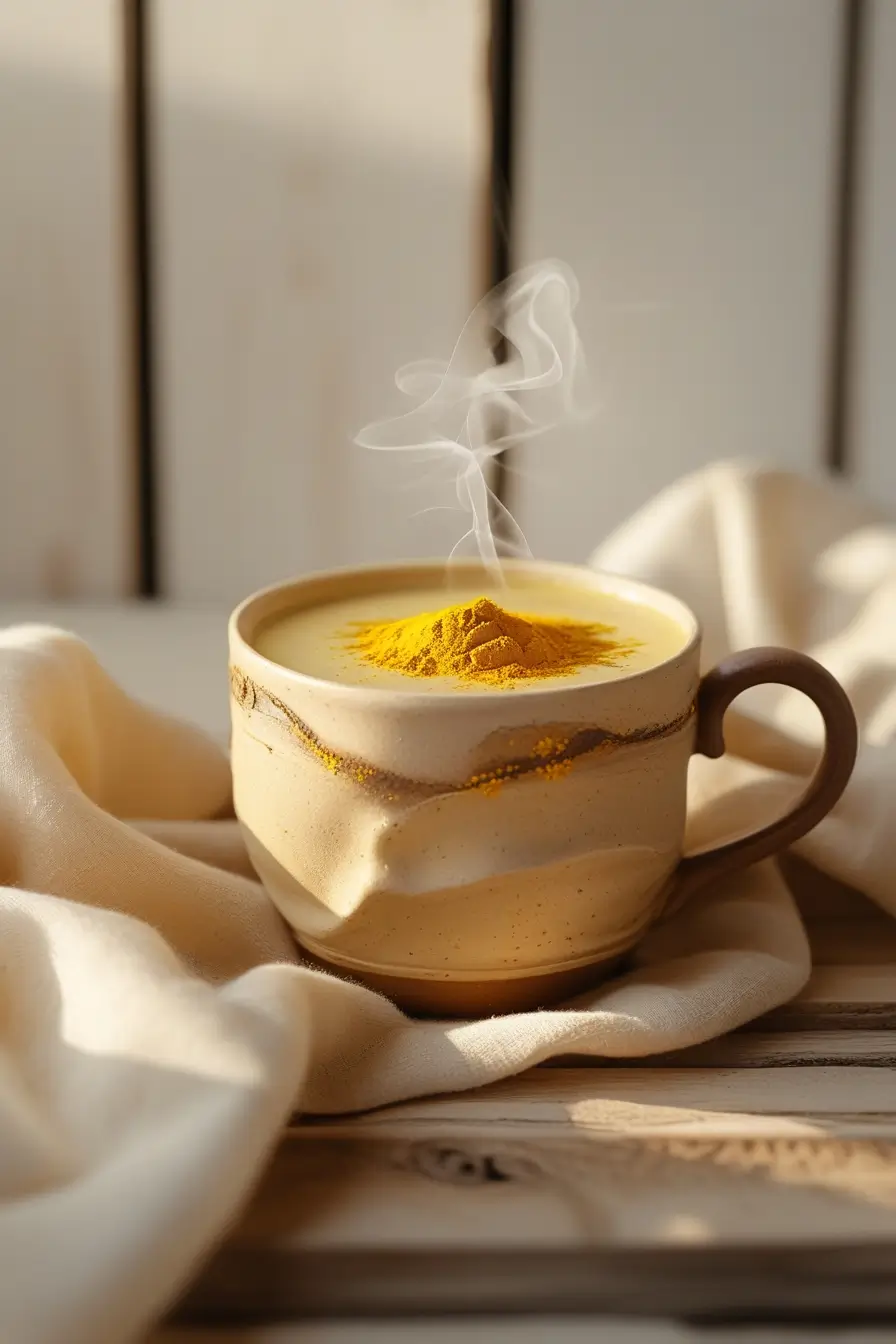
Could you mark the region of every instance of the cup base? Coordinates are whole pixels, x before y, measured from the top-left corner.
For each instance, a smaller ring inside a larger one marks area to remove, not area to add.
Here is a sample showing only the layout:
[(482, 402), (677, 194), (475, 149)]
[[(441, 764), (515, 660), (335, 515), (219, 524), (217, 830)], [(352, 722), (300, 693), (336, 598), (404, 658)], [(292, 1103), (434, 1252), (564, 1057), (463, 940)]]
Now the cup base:
[(348, 969), (311, 952), (303, 944), (302, 953), (307, 964), (381, 993), (406, 1013), (416, 1017), (469, 1019), (527, 1011), (553, 1006), (602, 983), (618, 970), (624, 958), (619, 956), (550, 973), (519, 977), (472, 980), (429, 980), (364, 970)]

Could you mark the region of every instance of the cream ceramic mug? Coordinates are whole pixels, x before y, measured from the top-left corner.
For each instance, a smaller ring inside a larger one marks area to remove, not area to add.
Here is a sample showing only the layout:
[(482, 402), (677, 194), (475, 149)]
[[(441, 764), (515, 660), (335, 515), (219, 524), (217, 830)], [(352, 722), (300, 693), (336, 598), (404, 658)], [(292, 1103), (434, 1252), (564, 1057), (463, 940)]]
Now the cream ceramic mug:
[[(683, 602), (643, 584), (571, 566), (516, 561), (513, 581), (569, 583), (662, 612), (681, 629), (681, 648), (640, 672), (597, 683), (524, 683), (511, 690), (466, 690), (443, 694), (360, 686), (315, 678), (274, 663), (257, 651), (258, 633), (289, 613), (342, 599), (433, 588), (446, 580), (444, 564), (399, 565), (317, 575), (273, 587), (247, 599), (230, 618), (233, 798), (252, 863), (312, 962), (381, 990), (410, 1011), (461, 1016), (534, 1007), (570, 996), (612, 970), (657, 916), (674, 885), (676, 894), (783, 849), (811, 829), (832, 808), (850, 776), (856, 753), (856, 723), (848, 699), (831, 675), (804, 654), (761, 648), (732, 656), (701, 680), (699, 623)], [(722, 720), (728, 704), (741, 692), (764, 681), (794, 686), (815, 701), (825, 721), (826, 746), (815, 776), (793, 811), (758, 832), (694, 857), (682, 857), (688, 760), (695, 751), (714, 757), (723, 753)], [(483, 572), (477, 564), (451, 566), (451, 582), (475, 582)]]

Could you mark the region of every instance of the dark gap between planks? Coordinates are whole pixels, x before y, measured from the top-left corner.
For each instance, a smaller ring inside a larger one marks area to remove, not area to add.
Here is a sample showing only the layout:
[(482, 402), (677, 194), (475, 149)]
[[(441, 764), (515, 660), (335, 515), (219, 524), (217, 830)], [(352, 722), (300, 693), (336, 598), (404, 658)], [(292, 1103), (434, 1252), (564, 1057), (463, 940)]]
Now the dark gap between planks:
[(151, 213), (151, 182), (149, 30), (148, 0), (121, 0), (124, 70), (126, 180), (128, 195), (130, 318), (133, 369), (134, 423), (136, 467), (137, 594), (147, 599), (159, 596), (159, 541), (155, 406), (155, 373), (153, 323), (153, 267)]
[[(491, 0), (488, 63), (490, 122), (489, 206), (487, 225), (488, 264), (487, 288), (491, 289), (505, 280), (513, 271), (514, 214), (513, 201), (513, 163), (515, 148), (515, 81), (517, 64), (518, 16), (518, 0)], [(505, 453), (493, 460), (491, 485), (499, 501), (509, 508), (509, 474)], [(506, 340), (499, 335), (494, 348), (497, 363), (504, 362), (508, 354)], [(497, 424), (492, 429), (497, 436), (504, 432), (504, 426)]]

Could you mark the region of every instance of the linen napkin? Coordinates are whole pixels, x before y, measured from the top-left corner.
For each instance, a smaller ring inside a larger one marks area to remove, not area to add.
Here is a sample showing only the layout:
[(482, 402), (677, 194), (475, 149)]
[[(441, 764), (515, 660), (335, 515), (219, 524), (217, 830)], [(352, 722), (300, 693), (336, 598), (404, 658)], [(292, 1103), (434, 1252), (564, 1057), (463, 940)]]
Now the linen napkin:
[[(290, 1111), (347, 1112), (431, 1092), (473, 1088), (564, 1052), (636, 1057), (693, 1044), (741, 1024), (799, 992), (810, 970), (807, 940), (794, 902), (775, 864), (767, 863), (700, 895), (650, 932), (638, 951), (634, 971), (562, 1008), (468, 1023), (413, 1022), (372, 992), (301, 966), (289, 931), (252, 875), (229, 811), (230, 781), (226, 755), (198, 731), (135, 703), (104, 673), (85, 644), (60, 631), (32, 625), (0, 633), (0, 1339), (95, 1344), (136, 1338), (161, 1313), (240, 1207)], [(712, 468), (668, 490), (601, 547), (592, 563), (653, 581), (690, 602), (705, 623), (707, 666), (731, 649), (776, 642), (812, 652), (843, 681), (859, 713), (864, 740), (854, 780), (834, 814), (798, 847), (815, 865), (861, 889), (896, 916), (896, 531), (855, 498), (829, 484), (735, 464)], [(821, 741), (817, 713), (793, 691), (762, 689), (743, 698), (726, 722), (733, 755), (720, 763), (693, 762), (690, 842), (699, 846), (764, 822), (787, 805), (809, 776)]]

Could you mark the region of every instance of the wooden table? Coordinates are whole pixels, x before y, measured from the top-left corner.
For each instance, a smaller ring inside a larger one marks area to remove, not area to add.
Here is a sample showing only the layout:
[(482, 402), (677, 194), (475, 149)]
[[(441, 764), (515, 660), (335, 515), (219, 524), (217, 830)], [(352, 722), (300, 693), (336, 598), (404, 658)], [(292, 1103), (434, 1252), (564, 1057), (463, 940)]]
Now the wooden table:
[[(896, 1309), (896, 925), (870, 903), (789, 861), (788, 868), (810, 927), (816, 970), (801, 997), (746, 1029), (705, 1046), (624, 1066), (569, 1060), (472, 1093), (407, 1103), (350, 1119), (301, 1118), (287, 1130), (243, 1219), (188, 1289), (160, 1339), (169, 1344), (265, 1339), (306, 1344), (510, 1342), (645, 1341), (649, 1344), (892, 1340)], [(208, 728), (224, 733), (224, 714), (197, 693), (216, 664), (219, 616), (154, 613), (149, 621), (93, 613), (66, 621), (86, 633), (118, 676), (139, 691), (151, 659), (152, 686), (179, 687), (185, 710), (202, 703)]]
[[(175, 1316), (186, 1332), (169, 1338), (199, 1342), (198, 1326), (306, 1321), (301, 1332), (275, 1336), (284, 1340), (470, 1340), (471, 1323), (480, 1318), (483, 1340), (762, 1340), (893, 1339), (896, 1302), (896, 925), (858, 895), (837, 888), (789, 862), (803, 904), (816, 910), (810, 928), (817, 968), (801, 998), (738, 1033), (705, 1046), (625, 1066), (569, 1061), (470, 1093), (402, 1104), (350, 1119), (303, 1118), (285, 1133), (263, 1182), (239, 1226), (189, 1289)], [(757, 1334), (730, 1330), (753, 1321)], [(771, 1324), (801, 1327), (782, 1336)]]

